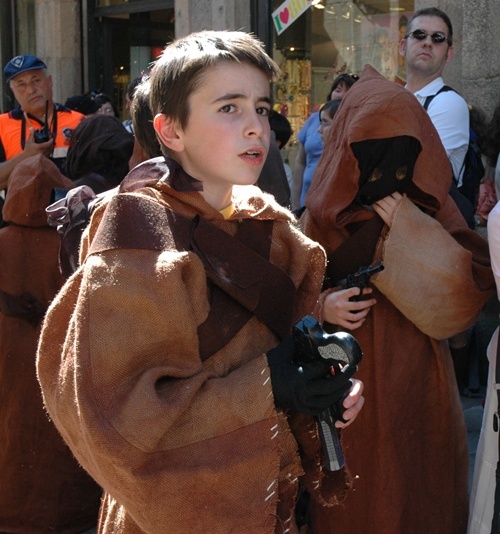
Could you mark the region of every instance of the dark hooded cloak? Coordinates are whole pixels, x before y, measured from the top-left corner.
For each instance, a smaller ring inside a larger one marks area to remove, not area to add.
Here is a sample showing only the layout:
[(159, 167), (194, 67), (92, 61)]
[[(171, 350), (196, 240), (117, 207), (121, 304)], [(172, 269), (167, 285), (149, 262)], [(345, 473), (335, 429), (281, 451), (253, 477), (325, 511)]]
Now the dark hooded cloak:
[(72, 182), (61, 175), (55, 164), (40, 154), (27, 159), (18, 164), (10, 176), (3, 214), (9, 225), (0, 230), (0, 292), (2, 296), (0, 308), (0, 475), (2, 481), (0, 495), (0, 531), (9, 533), (40, 534), (52, 532), (60, 534), (80, 533), (96, 525), (101, 493), (100, 489), (78, 464), (44, 410), (41, 391), (36, 377), (36, 350), (43, 314), (64, 281), (59, 271), (58, 263), (59, 237), (55, 229), (47, 225), (45, 210), (50, 201), (53, 188), (72, 188)]
[[(368, 65), (360, 79), (345, 96), (337, 114), (306, 200), (307, 209), (302, 220), (305, 233), (325, 246), (329, 258), (327, 286), (334, 290), (339, 279), (361, 267), (383, 262), (385, 269), (373, 278), (375, 303), (362, 326), (353, 332), (365, 353), (359, 369), (359, 378), (364, 381), (366, 403), (355, 423), (343, 431), (342, 440), (348, 466), (355, 478), (354, 487), (340, 507), (324, 508), (313, 503), (314, 534), (346, 532), (387, 534), (402, 533), (465, 533), (467, 524), (468, 455), (464, 420), (446, 339), (472, 325), (494, 287), (486, 242), (468, 227), (448, 194), (452, 177), (450, 165), (437, 133), (425, 111), (412, 94), (402, 87), (386, 80)], [(397, 190), (403, 194), (403, 200), (394, 214), (390, 229), (371, 208), (371, 203)]]

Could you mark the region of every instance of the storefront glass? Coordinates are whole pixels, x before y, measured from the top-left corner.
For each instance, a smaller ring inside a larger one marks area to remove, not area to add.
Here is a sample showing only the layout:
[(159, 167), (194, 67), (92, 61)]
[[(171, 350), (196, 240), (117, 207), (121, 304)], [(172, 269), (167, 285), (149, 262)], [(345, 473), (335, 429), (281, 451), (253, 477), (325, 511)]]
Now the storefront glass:
[[(288, 2), (281, 0), (273, 0), (274, 48), (274, 58), (280, 65), (284, 74), (274, 87), (275, 109), (288, 116), (295, 134), (299, 131), (308, 115), (326, 101), (332, 82), (338, 75), (346, 72), (360, 75), (365, 64), (370, 64), (387, 78), (404, 84), (405, 78), (404, 61), (399, 57), (398, 45), (406, 30), (406, 25), (414, 10), (414, 0), (292, 0)], [(301, 4), (309, 6), (284, 30), (285, 22), (290, 23), (291, 18), (302, 10)]]
[(168, 4), (174, 4), (164, 0), (154, 1), (134, 0), (126, 2), (122, 0), (98, 0), (94, 16), (95, 32), (98, 37), (95, 47), (101, 52), (99, 65), (93, 65), (95, 71), (92, 89), (103, 91), (111, 96), (123, 119), (129, 115), (125, 105), (127, 87), (130, 81), (148, 71), (152, 62), (158, 57), (165, 45), (175, 37), (175, 16), (173, 8), (165, 9)]

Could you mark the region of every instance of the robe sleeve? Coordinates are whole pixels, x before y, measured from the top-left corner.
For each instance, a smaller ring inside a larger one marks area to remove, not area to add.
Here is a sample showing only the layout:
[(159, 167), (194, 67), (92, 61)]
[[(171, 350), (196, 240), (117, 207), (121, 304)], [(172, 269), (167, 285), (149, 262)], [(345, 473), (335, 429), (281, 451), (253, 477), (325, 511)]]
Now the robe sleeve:
[(432, 218), (419, 209), (405, 196), (394, 216), (390, 230), (382, 237), (378, 249), (386, 270), (371, 279), (374, 285), (411, 321), (424, 333), (436, 339), (445, 339), (465, 330), (474, 323), (481, 308), (492, 293), (493, 287), (486, 242), (477, 234), (458, 223), (449, 198), (438, 218)]
[(269, 373), (263, 347), (270, 339), (257, 330), (255, 336), (237, 336), (213, 362), (199, 360), (197, 329), (209, 312), (205, 271), (199, 259), (193, 253), (181, 252), (118, 249), (88, 256), (84, 265), (68, 282), (51, 307), (44, 324), (38, 356), (38, 374), (48, 412), (79, 461), (107, 492), (122, 504), (143, 532), (156, 532), (167, 525), (172, 532), (186, 531), (176, 518), (196, 517), (200, 525), (211, 525), (214, 520), (223, 531), (229, 531), (227, 524), (255, 524), (261, 532), (274, 532), (280, 445)]

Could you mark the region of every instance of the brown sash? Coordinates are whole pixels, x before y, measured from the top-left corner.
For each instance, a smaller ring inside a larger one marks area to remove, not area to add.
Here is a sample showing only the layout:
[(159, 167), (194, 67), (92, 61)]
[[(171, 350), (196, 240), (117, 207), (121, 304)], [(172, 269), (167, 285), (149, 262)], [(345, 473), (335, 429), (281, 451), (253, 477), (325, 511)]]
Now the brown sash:
[(117, 248), (192, 251), (198, 256), (204, 265), (211, 290), (211, 310), (206, 320), (198, 329), (201, 359), (205, 359), (228, 343), (250, 318), (253, 314), (262, 321), (282, 339), (290, 333), (296, 292), (293, 282), (285, 272), (269, 262), (273, 221), (246, 219), (239, 222), (235, 237), (198, 216), (191, 220), (181, 216), (150, 198), (131, 195), (118, 195), (111, 200), (89, 250), (89, 255)]

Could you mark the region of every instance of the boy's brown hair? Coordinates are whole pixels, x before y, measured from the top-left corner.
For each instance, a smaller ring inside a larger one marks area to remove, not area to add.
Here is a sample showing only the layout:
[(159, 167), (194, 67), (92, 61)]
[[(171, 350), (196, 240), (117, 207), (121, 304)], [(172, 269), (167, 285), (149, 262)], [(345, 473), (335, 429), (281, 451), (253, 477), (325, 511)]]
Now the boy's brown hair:
[(207, 68), (215, 66), (224, 61), (245, 63), (253, 65), (265, 73), (270, 80), (279, 73), (279, 67), (267, 54), (262, 43), (254, 36), (245, 32), (233, 31), (202, 31), (174, 41), (167, 46), (151, 71), (150, 85), (150, 101), (153, 115), (164, 114), (178, 123), (182, 129), (186, 127), (189, 117), (189, 97), (197, 88), (202, 80), (202, 75)]

